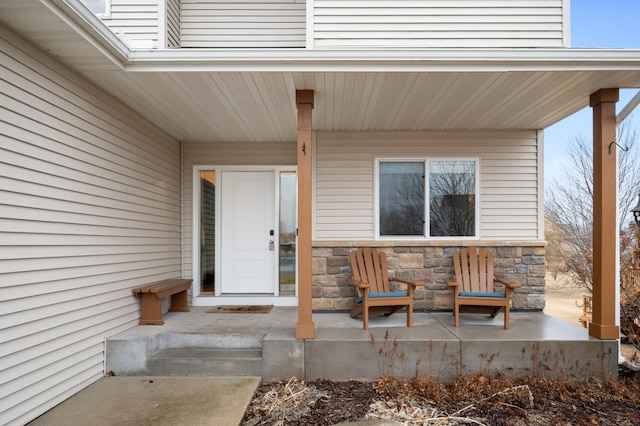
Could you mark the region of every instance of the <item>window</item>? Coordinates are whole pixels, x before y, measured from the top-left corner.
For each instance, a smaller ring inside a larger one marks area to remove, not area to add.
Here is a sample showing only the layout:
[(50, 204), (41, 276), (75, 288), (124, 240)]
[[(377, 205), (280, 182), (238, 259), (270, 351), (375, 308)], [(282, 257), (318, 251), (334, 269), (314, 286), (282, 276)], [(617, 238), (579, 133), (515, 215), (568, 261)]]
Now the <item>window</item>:
[(429, 161), (429, 198), (430, 236), (436, 237), (467, 236), (475, 236), (475, 210), (476, 166), (474, 161)]
[(94, 13), (99, 16), (104, 16), (108, 15), (109, 11), (110, 4), (110, 0), (82, 0), (88, 7)]
[(418, 160), (379, 160), (378, 165), (378, 228), (380, 237), (411, 237), (415, 238), (472, 237), (477, 236), (477, 159), (420, 159)]
[(379, 180), (380, 236), (424, 236), (424, 211), (425, 199), (424, 180), (425, 175), (424, 170), (425, 166), (424, 162), (381, 162), (379, 166)]

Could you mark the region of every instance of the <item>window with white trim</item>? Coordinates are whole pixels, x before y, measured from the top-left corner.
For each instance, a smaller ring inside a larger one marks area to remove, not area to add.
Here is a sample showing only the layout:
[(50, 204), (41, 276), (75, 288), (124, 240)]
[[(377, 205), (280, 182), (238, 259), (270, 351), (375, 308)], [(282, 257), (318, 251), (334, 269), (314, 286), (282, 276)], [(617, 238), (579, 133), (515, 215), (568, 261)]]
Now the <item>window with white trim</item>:
[(378, 159), (377, 164), (377, 220), (378, 235), (382, 238), (392, 237), (421, 238), (475, 238), (478, 233), (478, 159), (473, 159)]
[(86, 4), (88, 8), (98, 16), (107, 16), (110, 11), (110, 0), (81, 0)]

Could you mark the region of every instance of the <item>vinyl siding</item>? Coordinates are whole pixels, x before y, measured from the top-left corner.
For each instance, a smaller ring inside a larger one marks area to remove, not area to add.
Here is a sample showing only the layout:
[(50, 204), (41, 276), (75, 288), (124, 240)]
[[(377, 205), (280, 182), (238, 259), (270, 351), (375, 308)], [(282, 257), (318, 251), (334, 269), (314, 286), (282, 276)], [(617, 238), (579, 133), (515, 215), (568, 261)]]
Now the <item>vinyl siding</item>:
[(460, 1), (430, 0), (400, 1), (380, 0), (315, 0), (313, 4), (313, 41), (315, 47), (393, 47), (472, 48), (562, 47), (567, 45), (568, 36), (565, 32), (568, 19), (568, 0), (468, 0)]
[(315, 241), (346, 240), (375, 240), (374, 213), (375, 204), (374, 171), (376, 158), (404, 158), (463, 157), (480, 159), (480, 240), (539, 240), (538, 220), (542, 210), (539, 200), (538, 176), (539, 170), (537, 131), (512, 131), (508, 132), (414, 132), (390, 133), (375, 132), (342, 133), (320, 132), (317, 136), (315, 156), (315, 215), (314, 219)]
[(45, 53), (37, 49), (0, 25), (0, 251), (0, 424), (23, 425), (104, 375), (104, 338), (136, 325), (140, 314), (140, 302), (131, 295), (131, 288), (154, 281), (180, 275), (180, 144), (160, 131), (127, 107)]
[(296, 166), (297, 162), (296, 143), (215, 143), (183, 143), (183, 227), (183, 267), (182, 276), (192, 278), (193, 234), (193, 181), (194, 165), (215, 166)]
[(306, 33), (306, 5), (304, 0), (243, 0), (239, 1), (207, 0), (182, 0), (181, 47), (218, 48), (284, 48), (305, 47)]
[(125, 34), (127, 39), (129, 39), (131, 48), (158, 48), (159, 20), (159, 4), (158, 0), (111, 0), (111, 7), (110, 14), (106, 17), (102, 18), (103, 22), (116, 33), (120, 32)]
[(171, 48), (180, 47), (180, 32), (181, 0), (167, 0), (166, 5), (167, 10), (166, 13), (166, 27), (167, 47)]

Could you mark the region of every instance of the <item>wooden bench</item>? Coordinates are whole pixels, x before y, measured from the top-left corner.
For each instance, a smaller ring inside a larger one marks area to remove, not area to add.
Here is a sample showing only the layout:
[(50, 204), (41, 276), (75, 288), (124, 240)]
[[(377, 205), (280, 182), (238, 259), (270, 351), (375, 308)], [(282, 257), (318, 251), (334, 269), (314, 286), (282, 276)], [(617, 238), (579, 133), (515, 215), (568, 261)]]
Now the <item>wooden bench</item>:
[(189, 312), (188, 304), (187, 291), (191, 286), (193, 280), (189, 279), (168, 279), (156, 282), (143, 287), (133, 289), (132, 291), (136, 298), (141, 298), (142, 315), (139, 324), (142, 325), (163, 325), (162, 314), (162, 299), (171, 295), (171, 303), (169, 311)]

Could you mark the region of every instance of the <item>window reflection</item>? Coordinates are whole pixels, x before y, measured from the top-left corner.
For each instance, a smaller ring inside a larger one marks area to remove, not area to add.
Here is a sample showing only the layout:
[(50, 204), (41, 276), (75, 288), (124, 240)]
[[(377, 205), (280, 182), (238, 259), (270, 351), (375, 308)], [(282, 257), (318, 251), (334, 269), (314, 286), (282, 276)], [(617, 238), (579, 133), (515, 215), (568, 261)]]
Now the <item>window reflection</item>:
[(379, 181), (380, 235), (386, 236), (390, 235), (401, 236), (424, 235), (424, 216), (425, 202), (424, 179), (424, 162), (380, 162)]
[(279, 239), (279, 289), (280, 295), (295, 295), (296, 263), (296, 228), (297, 212), (296, 208), (297, 204), (296, 197), (296, 176), (295, 172), (281, 172), (279, 177), (280, 193), (280, 211), (279, 226), (280, 230)]
[(97, 15), (103, 15), (107, 14), (108, 2), (108, 0), (83, 0), (83, 1), (89, 8), (89, 9)]
[[(434, 160), (405, 162), (401, 161), (380, 161), (379, 166), (379, 232), (381, 236), (416, 236), (451, 237), (476, 236), (476, 160)], [(428, 198), (429, 225), (428, 234), (425, 225), (426, 198)], [(425, 177), (425, 169), (428, 174), (428, 181)], [(425, 191), (426, 181), (428, 185)]]
[(429, 204), (430, 214), (430, 236), (475, 236), (475, 161), (431, 161), (429, 165), (429, 188), (430, 200)]
[(215, 171), (200, 171), (201, 190), (200, 233), (200, 281), (201, 283), (200, 294), (214, 296), (215, 288), (215, 212), (216, 178)]

